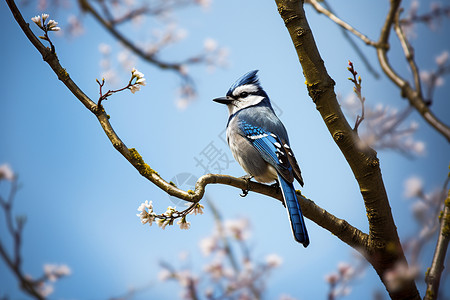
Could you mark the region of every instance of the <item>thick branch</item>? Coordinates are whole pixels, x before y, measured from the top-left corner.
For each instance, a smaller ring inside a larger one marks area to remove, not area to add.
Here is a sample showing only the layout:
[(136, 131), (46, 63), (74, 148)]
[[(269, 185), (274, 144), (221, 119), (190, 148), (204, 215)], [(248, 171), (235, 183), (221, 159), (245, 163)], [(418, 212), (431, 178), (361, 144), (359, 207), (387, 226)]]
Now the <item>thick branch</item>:
[[(278, 10), (285, 23), (297, 52), (308, 87), (309, 93), (331, 134), (347, 161), (359, 185), (366, 208), (369, 225), (369, 236), (366, 247), (366, 257), (375, 269), (384, 283), (383, 275), (386, 271), (394, 267), (397, 262), (406, 262), (399, 239), (382, 178), (378, 159), (374, 150), (368, 147), (362, 147), (362, 142), (349, 125), (344, 116), (337, 101), (333, 88), (335, 83), (328, 74), (319, 53), (300, 0), (276, 0)], [(419, 295), (414, 281), (410, 280), (398, 290), (388, 290), (393, 299), (418, 299)]]
[(426, 293), (424, 300), (432, 300), (437, 299), (440, 282), (441, 275), (444, 269), (444, 264), (450, 238), (450, 191), (449, 189), (442, 214), (438, 240), (430, 269), (427, 273), (425, 280), (427, 284), (427, 288)]
[[(198, 202), (203, 198), (207, 184), (220, 184), (229, 185), (243, 190), (248, 189), (254, 192), (272, 197), (282, 201), (282, 196), (279, 188), (254, 182), (248, 182), (247, 180), (230, 176), (217, 174), (208, 174), (199, 178), (195, 187), (195, 191), (185, 191), (166, 181), (144, 161), (136, 149), (133, 148), (129, 149), (116, 134), (110, 123), (107, 115), (102, 106), (98, 106), (83, 93), (70, 78), (68, 74), (60, 64), (58, 58), (36, 38), (23, 18), (13, 0), (6, 0), (18, 23), (26, 35), (43, 56), (45, 61), (50, 65), (56, 74), (64, 73), (64, 76), (57, 76), (71, 91), (91, 112), (95, 114), (106, 135), (113, 145), (139, 172), (143, 176), (168, 194), (190, 202)], [(357, 249), (363, 249), (367, 245), (368, 235), (347, 223), (347, 222), (336, 217), (319, 207), (312, 201), (299, 194), (299, 202), (304, 212), (305, 216), (328, 230), (349, 245)]]

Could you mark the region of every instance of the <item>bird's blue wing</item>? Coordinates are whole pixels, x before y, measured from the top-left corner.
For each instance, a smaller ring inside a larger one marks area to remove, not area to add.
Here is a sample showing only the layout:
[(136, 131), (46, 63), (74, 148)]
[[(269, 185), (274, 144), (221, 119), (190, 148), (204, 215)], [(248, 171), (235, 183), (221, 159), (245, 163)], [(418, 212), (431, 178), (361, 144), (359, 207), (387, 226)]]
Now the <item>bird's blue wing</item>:
[(252, 125), (251, 123), (241, 120), (238, 123), (239, 128), (248, 141), (257, 149), (263, 159), (272, 166), (289, 182), (293, 182), (294, 176), (286, 151), (282, 145), (280, 138), (275, 134), (264, 129), (258, 126)]
[[(277, 169), (278, 179), (283, 195), (295, 240), (300, 243), (306, 248), (309, 244), (309, 239), (301, 209), (298, 203), (297, 198), (293, 184), (294, 176), (294, 172), (290, 162), (294, 162), (300, 173), (298, 166), (290, 148), (284, 139), (282, 139), (275, 134), (241, 119), (238, 124), (239, 128), (248, 140), (258, 151), (264, 160)], [(290, 159), (289, 155), (293, 157)], [(302, 180), (299, 181), (303, 184)]]

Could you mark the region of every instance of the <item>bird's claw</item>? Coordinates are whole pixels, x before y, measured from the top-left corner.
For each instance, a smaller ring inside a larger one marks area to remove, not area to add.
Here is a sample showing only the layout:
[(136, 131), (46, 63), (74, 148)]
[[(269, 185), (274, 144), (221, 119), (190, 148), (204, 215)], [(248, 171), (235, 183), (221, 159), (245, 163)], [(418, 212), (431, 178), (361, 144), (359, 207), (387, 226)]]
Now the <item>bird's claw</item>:
[(242, 193), (239, 195), (242, 197), (246, 197), (248, 195), (249, 191), (250, 190), (246, 190), (242, 189)]
[(246, 197), (248, 194), (250, 190), (250, 180), (254, 177), (250, 175), (245, 175), (241, 177), (243, 179), (247, 181), (247, 189), (242, 189), (242, 194), (239, 195), (242, 197)]

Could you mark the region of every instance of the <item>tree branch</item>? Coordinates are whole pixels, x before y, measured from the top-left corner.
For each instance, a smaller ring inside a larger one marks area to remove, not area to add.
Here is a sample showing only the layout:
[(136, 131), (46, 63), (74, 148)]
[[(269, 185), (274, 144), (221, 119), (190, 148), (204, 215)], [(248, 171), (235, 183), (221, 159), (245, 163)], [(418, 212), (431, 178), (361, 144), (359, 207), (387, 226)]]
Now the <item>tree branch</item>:
[(390, 0), (391, 5), (381, 32), (377, 47), (376, 49), (379, 62), (381, 67), (385, 73), (401, 90), (402, 97), (407, 98), (409, 102), (429, 124), (433, 127), (450, 142), (450, 128), (439, 120), (430, 110), (420, 93), (412, 88), (406, 80), (405, 80), (393, 70), (388, 60), (387, 53), (389, 49), (388, 42), (391, 28), (395, 23), (396, 17), (401, 1), (399, 0)]
[(394, 28), (397, 35), (399, 39), (405, 55), (405, 57), (410, 67), (413, 77), (414, 81), (415, 89), (417, 93), (418, 97), (423, 98), (420, 77), (418, 68), (414, 58), (414, 50), (411, 46), (399, 22), (400, 15), (403, 9), (398, 9), (395, 18)]
[[(113, 145), (139, 172), (144, 177), (168, 194), (190, 202), (198, 202), (203, 198), (207, 184), (222, 184), (231, 186), (241, 189), (248, 189), (254, 192), (268, 196), (282, 201), (282, 195), (279, 188), (226, 175), (214, 174), (208, 174), (200, 177), (196, 183), (194, 191), (185, 191), (166, 181), (154, 170), (146, 163), (136, 149), (127, 147), (115, 132), (103, 107), (97, 105), (71, 80), (69, 75), (66, 71), (60, 64), (56, 54), (51, 52), (50, 49), (45, 47), (35, 36), (23, 18), (14, 1), (15, 0), (6, 0), (17, 22), (28, 38), (42, 55), (44, 59), (51, 67), (58, 77), (69, 89), (97, 118), (106, 135)], [(343, 241), (358, 250), (363, 251), (367, 245), (368, 235), (362, 232), (345, 221), (334, 216), (297, 192), (299, 201), (305, 216), (331, 232)]]
[[(340, 108), (334, 92), (334, 82), (328, 74), (317, 48), (302, 5), (303, 1), (297, 0), (275, 0), (278, 10), (289, 32), (301, 64), (310, 96), (318, 109), (330, 133), (346, 159), (359, 185), (366, 209), (369, 225), (369, 237), (367, 241), (365, 256), (375, 269), (381, 279), (385, 284), (384, 273), (388, 270), (394, 268), (396, 263), (406, 261), (399, 239), (382, 178), (378, 159), (374, 150), (368, 147), (362, 148), (360, 139), (347, 122)], [(387, 286), (388, 292), (393, 299), (419, 299), (419, 294), (412, 278), (397, 290), (393, 290)]]
[(444, 207), (441, 219), (441, 223), (436, 247), (431, 266), (427, 272), (425, 280), (427, 284), (427, 288), (426, 293), (424, 300), (432, 300), (437, 299), (440, 282), (441, 275), (444, 269), (444, 264), (450, 238), (450, 190), (448, 190), (447, 198), (444, 203)]
[(402, 97), (407, 98), (409, 102), (429, 124), (433, 127), (450, 142), (450, 128), (435, 116), (428, 106), (429, 101), (425, 101), (422, 95), (420, 81), (418, 74), (417, 67), (414, 62), (412, 47), (407, 48), (408, 43), (406, 38), (400, 29), (396, 29), (398, 35), (407, 59), (413, 73), (415, 85), (415, 90), (410, 86), (408, 82), (395, 72), (389, 62), (387, 57), (387, 53), (389, 49), (389, 43), (390, 29), (397, 23), (399, 28), (402, 21), (398, 20), (399, 9), (401, 0), (390, 0), (391, 5), (384, 24), (378, 41), (373, 41), (350, 25), (333, 14), (332, 12), (321, 6), (317, 0), (308, 0), (311, 4), (319, 13), (323, 13), (331, 20), (344, 29), (352, 33), (368, 45), (372, 46), (376, 49), (379, 62), (382, 69), (391, 81), (400, 88)]
[(366, 36), (344, 21), (339, 18), (329, 10), (325, 8), (316, 0), (309, 0), (309, 3), (314, 7), (316, 11), (325, 15), (331, 20), (344, 29), (351, 32), (352, 33), (359, 38), (365, 43), (368, 45), (373, 46), (377, 46), (377, 43)]

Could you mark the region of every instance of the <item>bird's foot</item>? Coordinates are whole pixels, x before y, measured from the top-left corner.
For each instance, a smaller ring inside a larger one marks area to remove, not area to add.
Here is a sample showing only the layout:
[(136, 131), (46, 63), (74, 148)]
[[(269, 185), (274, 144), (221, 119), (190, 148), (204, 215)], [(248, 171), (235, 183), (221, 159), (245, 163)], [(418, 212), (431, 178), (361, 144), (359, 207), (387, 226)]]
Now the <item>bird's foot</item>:
[(246, 197), (248, 194), (250, 190), (249, 184), (250, 186), (250, 180), (254, 177), (250, 175), (245, 175), (241, 177), (243, 179), (247, 181), (247, 189), (242, 189), (242, 194), (239, 195), (242, 197)]

